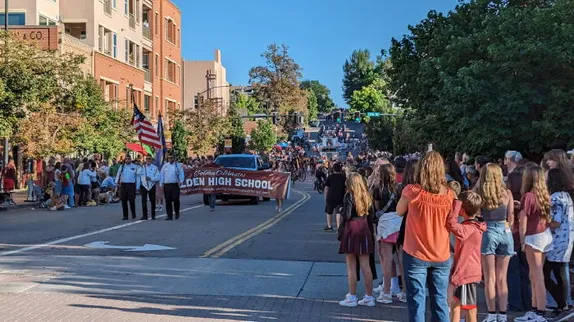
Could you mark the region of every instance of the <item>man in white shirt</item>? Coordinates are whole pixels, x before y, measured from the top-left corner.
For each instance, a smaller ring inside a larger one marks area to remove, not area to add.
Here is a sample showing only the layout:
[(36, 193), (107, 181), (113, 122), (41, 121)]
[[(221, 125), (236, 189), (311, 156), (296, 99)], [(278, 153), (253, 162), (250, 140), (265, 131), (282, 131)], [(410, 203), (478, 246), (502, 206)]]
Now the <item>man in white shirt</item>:
[(173, 220), (173, 215), (175, 211), (175, 220), (179, 219), (180, 215), (179, 213), (180, 207), (180, 185), (182, 185), (184, 181), (184, 170), (181, 164), (175, 162), (174, 154), (168, 153), (167, 158), (168, 162), (163, 165), (161, 172), (160, 187), (163, 187), (164, 191), (166, 206), (167, 216), (166, 220)]
[(152, 163), (153, 159), (149, 154), (146, 158), (146, 162), (143, 166), (139, 168), (139, 174), (138, 172), (140, 187), (139, 187), (142, 200), (142, 215), (141, 220), (148, 220), (148, 215), (147, 201), (148, 196), (151, 204), (151, 219), (155, 221), (156, 213), (156, 182), (159, 182), (161, 178), (159, 169)]

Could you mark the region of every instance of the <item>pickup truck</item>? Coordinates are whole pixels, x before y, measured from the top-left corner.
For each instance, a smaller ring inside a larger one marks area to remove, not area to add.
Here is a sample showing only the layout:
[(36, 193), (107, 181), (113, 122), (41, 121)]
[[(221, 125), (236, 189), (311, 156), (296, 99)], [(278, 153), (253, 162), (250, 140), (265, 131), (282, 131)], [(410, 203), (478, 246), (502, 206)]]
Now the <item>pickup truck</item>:
[[(264, 163), (262, 159), (259, 155), (243, 154), (229, 154), (227, 155), (220, 155), (215, 160), (215, 164), (228, 168), (242, 170), (255, 171), (270, 170), (269, 164)], [(230, 199), (249, 199), (252, 205), (257, 205), (259, 201), (259, 197), (253, 196), (232, 195), (226, 194), (217, 194), (217, 200), (227, 201)], [(210, 195), (204, 193), (203, 200), (204, 205), (209, 205), (209, 199)], [(268, 198), (264, 198), (264, 200), (269, 200)]]

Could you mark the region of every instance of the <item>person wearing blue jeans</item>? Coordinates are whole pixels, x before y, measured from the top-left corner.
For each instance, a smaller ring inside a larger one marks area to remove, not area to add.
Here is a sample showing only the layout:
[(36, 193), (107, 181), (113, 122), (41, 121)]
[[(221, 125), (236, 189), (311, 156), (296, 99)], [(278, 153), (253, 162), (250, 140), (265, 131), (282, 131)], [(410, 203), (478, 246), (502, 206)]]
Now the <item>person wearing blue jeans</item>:
[(407, 291), (407, 304), (410, 322), (425, 322), (426, 300), (426, 290), (428, 289), (431, 305), (431, 321), (437, 321), (446, 322), (450, 320), (447, 298), (447, 292), (451, 267), (452, 263), (452, 259), (442, 262), (429, 262), (418, 259), (404, 252), (403, 257), (404, 272)]
[(213, 193), (211, 194), (210, 195), (210, 212), (211, 212), (215, 211), (215, 207), (217, 198), (217, 194)]

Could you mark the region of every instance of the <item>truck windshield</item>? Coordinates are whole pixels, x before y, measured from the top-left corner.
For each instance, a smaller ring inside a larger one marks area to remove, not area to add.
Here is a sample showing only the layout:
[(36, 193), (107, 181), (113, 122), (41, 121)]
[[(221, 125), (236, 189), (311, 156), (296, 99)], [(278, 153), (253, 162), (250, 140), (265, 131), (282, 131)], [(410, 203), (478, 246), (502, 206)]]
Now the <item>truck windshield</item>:
[(256, 168), (255, 163), (255, 159), (253, 158), (237, 157), (236, 158), (232, 157), (229, 157), (225, 158), (220, 158), (216, 159), (215, 163), (219, 165), (224, 167), (239, 168), (245, 168), (252, 169)]

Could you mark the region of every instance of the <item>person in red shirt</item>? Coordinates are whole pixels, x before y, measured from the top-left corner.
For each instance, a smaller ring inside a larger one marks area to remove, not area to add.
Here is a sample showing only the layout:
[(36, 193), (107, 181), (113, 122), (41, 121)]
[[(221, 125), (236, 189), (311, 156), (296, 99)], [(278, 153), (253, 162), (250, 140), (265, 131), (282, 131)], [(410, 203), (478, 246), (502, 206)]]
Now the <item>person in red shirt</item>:
[[(481, 251), (482, 235), (486, 231), (487, 227), (483, 219), (477, 215), (481, 214), (482, 198), (479, 194), (469, 191), (465, 191), (460, 196), (460, 200), (455, 200), (452, 212), (448, 219), (448, 226), (450, 231), (456, 238), (455, 246), (454, 263), (451, 272), (451, 277), (448, 290), (448, 295), (451, 312), (451, 322), (460, 322), (462, 310), (466, 311), (466, 321), (471, 322), (477, 322), (477, 285), (481, 280), (482, 275), (481, 256)], [(462, 223), (458, 223), (457, 218), (459, 214), (465, 219)]]

